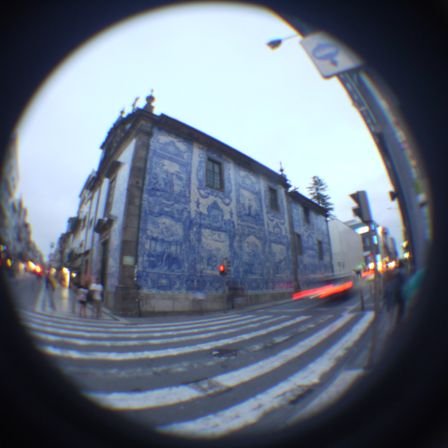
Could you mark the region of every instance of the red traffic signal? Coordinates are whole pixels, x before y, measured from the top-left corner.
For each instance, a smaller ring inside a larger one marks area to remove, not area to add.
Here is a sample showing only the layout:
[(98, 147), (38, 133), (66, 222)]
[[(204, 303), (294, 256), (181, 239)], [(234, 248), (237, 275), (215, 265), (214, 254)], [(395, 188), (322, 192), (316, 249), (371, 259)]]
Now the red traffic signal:
[(218, 266), (218, 270), (220, 274), (221, 275), (226, 275), (226, 268), (225, 264), (221, 264)]

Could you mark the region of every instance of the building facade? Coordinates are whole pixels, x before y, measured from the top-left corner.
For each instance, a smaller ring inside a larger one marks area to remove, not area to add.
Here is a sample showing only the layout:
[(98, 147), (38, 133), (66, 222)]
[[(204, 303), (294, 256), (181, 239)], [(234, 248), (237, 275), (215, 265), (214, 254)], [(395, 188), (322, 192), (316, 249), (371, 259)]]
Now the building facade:
[[(84, 282), (94, 276), (104, 285), (106, 305), (115, 312), (124, 315), (136, 315), (163, 312), (221, 310), (229, 306), (263, 302), (272, 299), (289, 297), (292, 291), (313, 285), (322, 277), (333, 272), (327, 219), (324, 209), (298, 192), (292, 192), (285, 176), (271, 170), (238, 151), (196, 129), (167, 116), (153, 114), (153, 96), (148, 96), (146, 106), (118, 119), (109, 132), (101, 148), (103, 153), (97, 170), (89, 176), (81, 192), (77, 217), (71, 218), (72, 229), (68, 226), (64, 250), (71, 268), (77, 270), (79, 281)], [(225, 266), (226, 276), (217, 271), (220, 264)]]
[(42, 263), (43, 257), (35, 242), (33, 241), (31, 227), (28, 221), (27, 210), (23, 203), (22, 199), (17, 197), (17, 189), (19, 181), (18, 152), (18, 135), (13, 133), (3, 159), (0, 174), (0, 265), (9, 259), (8, 263), (16, 270), (19, 262), (32, 261), (36, 263)]

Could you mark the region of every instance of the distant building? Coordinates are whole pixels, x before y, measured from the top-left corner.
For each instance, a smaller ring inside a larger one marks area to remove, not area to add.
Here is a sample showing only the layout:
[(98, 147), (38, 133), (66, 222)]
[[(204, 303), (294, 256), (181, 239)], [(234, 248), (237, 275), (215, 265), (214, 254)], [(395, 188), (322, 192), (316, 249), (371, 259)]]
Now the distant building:
[[(105, 287), (106, 303), (114, 312), (125, 315), (156, 312), (209, 310), (225, 309), (233, 293), (240, 304), (257, 303), (277, 298), (289, 297), (292, 291), (310, 286), (332, 271), (329, 231), (324, 209), (298, 192), (291, 192), (286, 177), (271, 170), (240, 152), (192, 127), (167, 116), (153, 114), (153, 96), (148, 96), (146, 106), (118, 119), (110, 130), (101, 148), (103, 153), (97, 170), (90, 175), (82, 188), (77, 216), (70, 219), (64, 242), (64, 252), (71, 268), (77, 271), (79, 281), (83, 282), (95, 275)], [(217, 269), (220, 264), (225, 264), (227, 275), (220, 275)]]
[(32, 239), (31, 228), (27, 220), (27, 210), (24, 206), (22, 199), (17, 197), (17, 188), (19, 179), (18, 160), (17, 162), (18, 140), (17, 135), (13, 134), (3, 160), (0, 176), (0, 237), (1, 259), (9, 258), (14, 263), (20, 261), (27, 261), (29, 260), (40, 263), (43, 261), (42, 255)]
[(389, 262), (398, 260), (399, 256), (395, 239), (391, 236), (387, 227), (381, 226), (373, 220), (369, 223), (363, 223), (360, 219), (356, 218), (345, 223), (347, 225), (360, 235), (362, 243), (364, 262), (365, 266), (367, 267), (375, 265), (381, 270), (386, 267)]
[(378, 229), (379, 242), (381, 258), (383, 265), (386, 266), (390, 262), (398, 260), (399, 256), (395, 240), (392, 236), (391, 238), (388, 228), (384, 226), (380, 226)]
[(368, 223), (363, 223), (360, 219), (356, 218), (345, 222), (346, 226), (347, 225), (360, 235), (363, 249), (364, 265), (367, 267), (375, 265), (380, 261), (380, 248), (377, 229), (378, 225), (373, 220)]
[(2, 167), (0, 175), (1, 182), (0, 183), (0, 241), (4, 251), (15, 252), (14, 243), (16, 236), (16, 231), (15, 224), (17, 220), (18, 205), (16, 197), (16, 192), (18, 180), (17, 149), (17, 137), (14, 133), (10, 140), (9, 146), (2, 161)]

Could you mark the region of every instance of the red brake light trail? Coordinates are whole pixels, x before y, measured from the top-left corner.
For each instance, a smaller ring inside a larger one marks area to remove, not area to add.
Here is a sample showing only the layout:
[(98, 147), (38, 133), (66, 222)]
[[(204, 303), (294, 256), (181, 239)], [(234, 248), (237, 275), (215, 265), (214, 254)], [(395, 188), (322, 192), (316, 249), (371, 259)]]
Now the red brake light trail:
[(342, 292), (347, 291), (353, 287), (353, 281), (349, 281), (344, 283), (336, 285), (331, 284), (320, 287), (302, 291), (293, 294), (291, 299), (295, 300), (307, 297), (312, 297), (325, 298)]
[(333, 286), (333, 285), (325, 291), (319, 295), (320, 298), (324, 298), (333, 295), (346, 291), (347, 291), (353, 287), (353, 283), (352, 281), (348, 281), (348, 282), (338, 285)]
[(292, 297), (294, 300), (299, 299), (306, 297), (317, 295), (322, 291), (324, 287), (322, 287), (318, 288), (310, 289), (294, 293)]

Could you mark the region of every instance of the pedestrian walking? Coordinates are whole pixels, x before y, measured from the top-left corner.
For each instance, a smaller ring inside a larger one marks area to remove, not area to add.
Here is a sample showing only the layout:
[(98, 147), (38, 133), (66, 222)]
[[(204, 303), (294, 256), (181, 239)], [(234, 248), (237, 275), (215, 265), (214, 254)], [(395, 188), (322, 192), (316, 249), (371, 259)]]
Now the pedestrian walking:
[(54, 295), (57, 285), (57, 281), (53, 274), (49, 270), (45, 278), (45, 287), (49, 294), (48, 295), (50, 306), (54, 311), (56, 308), (54, 297)]
[(56, 288), (57, 281), (56, 280), (52, 274), (48, 272), (45, 278), (45, 285), (47, 290), (54, 292)]
[(87, 299), (88, 289), (87, 289), (83, 287), (79, 287), (77, 291), (77, 300), (79, 304), (79, 313), (80, 317), (88, 318), (87, 317)]
[(102, 309), (103, 291), (103, 287), (100, 283), (95, 281), (97, 280), (93, 276), (89, 289), (92, 295), (94, 311), (95, 312), (95, 316), (98, 320), (100, 318)]

